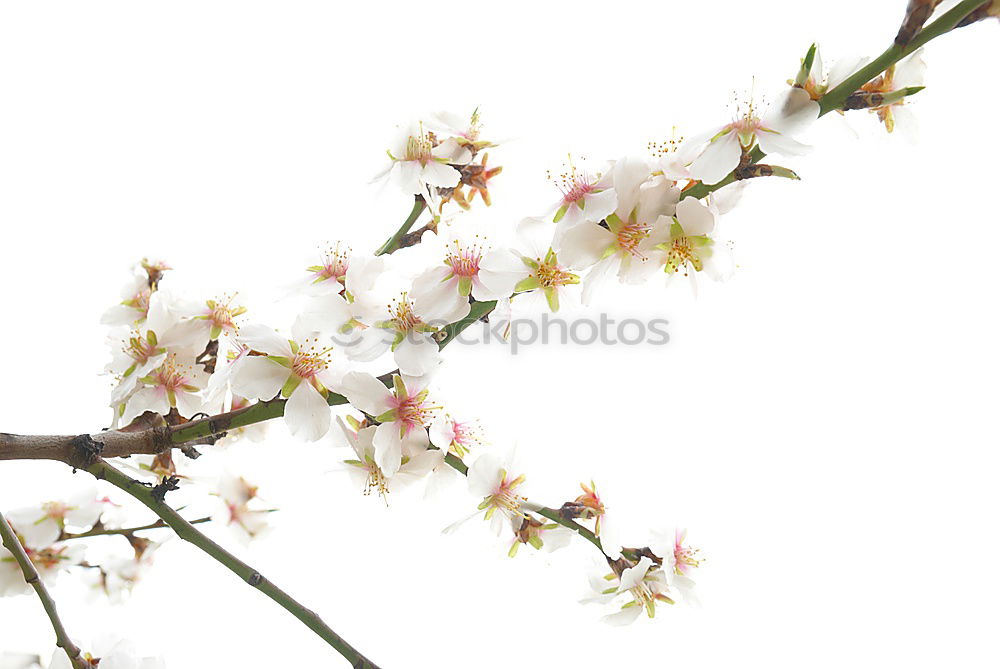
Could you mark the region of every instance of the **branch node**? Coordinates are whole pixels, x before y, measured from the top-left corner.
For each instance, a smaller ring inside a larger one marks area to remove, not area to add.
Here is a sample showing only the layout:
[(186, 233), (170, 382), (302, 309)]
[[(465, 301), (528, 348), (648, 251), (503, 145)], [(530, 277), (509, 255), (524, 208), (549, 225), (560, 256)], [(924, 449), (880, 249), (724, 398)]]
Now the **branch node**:
[(258, 572), (254, 570), (247, 578), (247, 583), (251, 586), (257, 588), (263, 581), (263, 576)]
[(160, 503), (165, 503), (166, 494), (171, 491), (179, 490), (179, 478), (175, 476), (168, 477), (164, 476), (159, 484), (158, 484), (152, 488), (151, 495), (153, 499)]
[(104, 444), (93, 439), (90, 434), (82, 434), (73, 438), (70, 442), (71, 452), (68, 459), (68, 464), (74, 469), (74, 473), (78, 469), (85, 469), (99, 460), (104, 448)]

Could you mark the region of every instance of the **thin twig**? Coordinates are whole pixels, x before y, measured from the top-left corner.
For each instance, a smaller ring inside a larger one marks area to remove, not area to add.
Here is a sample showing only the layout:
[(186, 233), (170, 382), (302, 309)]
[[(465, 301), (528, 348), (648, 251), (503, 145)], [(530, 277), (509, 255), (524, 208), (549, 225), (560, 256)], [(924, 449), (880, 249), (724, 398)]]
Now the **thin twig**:
[(105, 480), (132, 496), (152, 511), (182, 539), (198, 548), (223, 565), (251, 586), (263, 593), (299, 620), (349, 661), (355, 669), (378, 669), (377, 665), (363, 655), (332, 630), (318, 615), (301, 604), (260, 574), (257, 570), (243, 562), (199, 531), (173, 508), (155, 497), (151, 488), (128, 476), (103, 460), (99, 459), (85, 469), (97, 478)]
[(56, 636), (56, 645), (66, 653), (74, 669), (84, 669), (90, 666), (81, 656), (81, 650), (73, 642), (67, 633), (57, 611), (55, 603), (41, 579), (34, 565), (29, 558), (15, 532), (1, 512), (0, 514), (0, 535), (2, 535), (2, 543), (13, 556), (20, 568), (26, 581), (35, 591), (49, 619)]
[[(90, 530), (85, 532), (72, 534), (63, 534), (58, 541), (63, 541), (100, 536), (110, 536), (121, 535), (130, 536), (137, 532), (156, 529), (168, 528), (169, 526), (164, 520), (160, 519), (156, 521), (142, 526), (123, 528), (108, 528), (101, 526), (97, 526)], [(192, 525), (202, 524), (211, 521), (212, 517), (204, 517), (188, 521)]]

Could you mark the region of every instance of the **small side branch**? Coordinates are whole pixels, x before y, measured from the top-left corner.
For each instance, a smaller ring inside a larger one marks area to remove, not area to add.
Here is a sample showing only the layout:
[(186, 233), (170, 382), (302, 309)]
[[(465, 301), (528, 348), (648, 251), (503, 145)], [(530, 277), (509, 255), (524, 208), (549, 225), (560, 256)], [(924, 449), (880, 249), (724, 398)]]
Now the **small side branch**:
[(55, 603), (41, 579), (34, 565), (26, 553), (16, 534), (4, 516), (0, 512), (0, 531), (3, 546), (12, 553), (22, 572), (26, 581), (35, 591), (49, 619), (56, 636), (56, 643), (59, 648), (63, 649), (75, 669), (85, 669), (91, 665), (81, 657), (81, 651), (70, 638), (58, 614)]
[(105, 480), (132, 496), (152, 511), (183, 540), (195, 546), (220, 563), (252, 587), (260, 591), (290, 613), (347, 659), (355, 669), (378, 669), (377, 665), (363, 655), (332, 630), (317, 614), (305, 607), (260, 574), (257, 570), (243, 562), (195, 528), (174, 509), (155, 496), (152, 489), (131, 478), (103, 460), (99, 459), (85, 469), (97, 478)]

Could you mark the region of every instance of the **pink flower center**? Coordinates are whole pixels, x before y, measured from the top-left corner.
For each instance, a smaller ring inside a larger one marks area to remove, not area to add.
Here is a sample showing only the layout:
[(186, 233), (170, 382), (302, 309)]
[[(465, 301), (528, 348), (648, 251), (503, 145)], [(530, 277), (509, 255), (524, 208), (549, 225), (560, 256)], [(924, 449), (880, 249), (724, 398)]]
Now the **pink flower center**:
[(193, 368), (188, 366), (178, 364), (175, 356), (171, 354), (164, 363), (158, 369), (153, 372), (152, 376), (153, 385), (169, 393), (173, 393), (179, 390), (188, 390), (192, 389), (191, 382), (193, 378)]
[(390, 307), (391, 320), (397, 331), (404, 332), (410, 331), (423, 322), (414, 312), (412, 303), (405, 292)]
[(575, 275), (567, 271), (560, 265), (543, 261), (539, 261), (539, 265), (535, 272), (535, 277), (542, 288), (556, 288), (572, 283)]
[(674, 550), (675, 564), (675, 572), (680, 575), (684, 575), (693, 568), (700, 567), (699, 549), (695, 549), (686, 547), (679, 543), (677, 543)]
[(482, 255), (482, 248), (476, 244), (466, 248), (462, 247), (458, 241), (455, 241), (444, 262), (451, 268), (453, 275), (463, 278), (469, 278), (477, 276), (480, 269), (479, 265)]
[(516, 489), (526, 480), (523, 474), (511, 480), (506, 470), (500, 470), (500, 481), (492, 495), (487, 497), (482, 508), (486, 508), (488, 519), (498, 509), (511, 515), (523, 515), (520, 509), (521, 503), (525, 498), (517, 494)]
[(327, 249), (323, 255), (321, 265), (310, 268), (313, 271), (314, 281), (319, 282), (329, 280), (333, 280), (344, 283), (349, 266), (349, 257), (347, 251), (342, 251), (339, 245), (332, 249)]
[(292, 359), (292, 370), (295, 375), (304, 380), (310, 380), (328, 368), (330, 363), (329, 356), (331, 348), (319, 348), (317, 339), (306, 340), (301, 346), (299, 346)]
[(161, 352), (157, 347), (149, 342), (148, 338), (139, 334), (138, 331), (133, 331), (132, 335), (123, 349), (124, 353), (132, 359), (139, 365), (146, 363), (150, 358), (154, 357)]
[(649, 237), (651, 229), (650, 225), (643, 223), (637, 223), (633, 222), (626, 225), (618, 232), (616, 241), (619, 248), (626, 253), (639, 258), (644, 257), (639, 248), (642, 241)]
[(389, 399), (389, 403), (396, 413), (396, 420), (401, 423), (406, 433), (415, 428), (428, 426), (434, 416), (435, 412), (439, 407), (432, 405), (427, 399), (426, 390), (414, 395), (410, 395), (400, 398), (394, 395)]

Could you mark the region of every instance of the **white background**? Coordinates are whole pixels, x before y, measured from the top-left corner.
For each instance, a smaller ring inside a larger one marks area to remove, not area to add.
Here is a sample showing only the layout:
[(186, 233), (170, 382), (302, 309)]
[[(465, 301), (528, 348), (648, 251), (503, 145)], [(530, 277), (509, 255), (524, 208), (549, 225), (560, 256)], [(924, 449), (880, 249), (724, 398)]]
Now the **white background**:
[[(997, 334), (996, 87), (996, 24), (969, 28), (930, 45), (928, 87), (912, 106), (922, 123), (918, 144), (887, 136), (865, 112), (851, 116), (858, 140), (832, 115), (809, 138), (815, 153), (788, 163), (804, 181), (757, 183), (724, 224), (740, 267), (727, 284), (701, 284), (697, 300), (685, 285), (609, 289), (592, 312), (670, 319), (671, 343), (664, 347), (535, 347), (513, 358), (500, 348), (453, 347), (439, 379), (443, 396), (482, 419), (498, 451), (516, 443), (535, 498), (557, 505), (591, 476), (635, 533), (682, 524), (708, 558), (698, 577), (704, 608), (676, 608), (622, 630), (599, 623), (600, 610), (578, 604), (595, 551), (584, 543), (548, 557), (525, 549), (516, 559), (477, 522), (446, 538), (439, 531), (476, 505), (460, 492), (426, 503), (417, 491), (381, 501), (362, 496), (332, 469), (343, 452), (294, 444), (278, 426), (267, 444), (234, 447), (237, 466), (280, 511), (274, 534), (245, 552), (222, 527), (208, 530), (310, 606), (383, 667), (630, 666), (995, 666), (997, 614)], [(877, 54), (894, 37), (904, 1), (654, 3), (626, 2), (388, 3), (127, 2), (4, 3), (0, 15), (0, 283), (2, 294), (0, 430), (25, 433), (80, 433), (106, 425), (105, 341), (98, 315), (116, 299), (130, 264), (146, 254), (170, 260), (176, 283), (202, 299), (237, 290), (261, 318), (279, 289), (299, 276), (320, 243), (346, 239), (357, 249), (374, 248), (410, 210), (407, 196), (369, 186), (396, 125), (429, 110), (482, 108), (487, 134), (512, 141), (490, 153), (503, 166), (490, 211), (478, 204), (468, 218), (503, 226), (544, 210), (556, 193), (544, 173), (561, 166), (567, 152), (601, 159), (645, 151), (646, 142), (728, 121), (731, 99), (755, 91), (773, 99), (813, 39), (828, 57)], [(195, 550), (174, 541), (124, 609), (87, 601), (70, 578), (55, 589), (67, 626), (81, 640), (111, 628), (176, 666), (341, 666), (340, 659), (290, 617)], [(57, 463), (2, 463), (0, 509), (55, 498), (84, 480)], [(53, 638), (35, 598), (0, 600), (0, 649), (49, 653)]]

